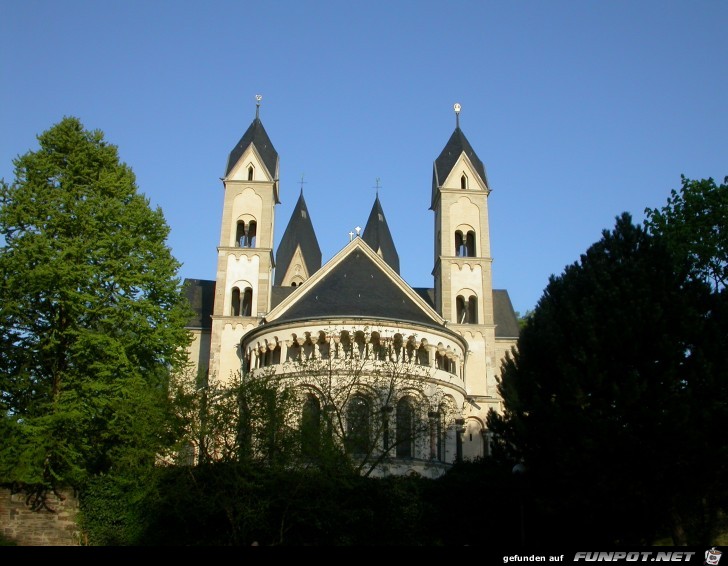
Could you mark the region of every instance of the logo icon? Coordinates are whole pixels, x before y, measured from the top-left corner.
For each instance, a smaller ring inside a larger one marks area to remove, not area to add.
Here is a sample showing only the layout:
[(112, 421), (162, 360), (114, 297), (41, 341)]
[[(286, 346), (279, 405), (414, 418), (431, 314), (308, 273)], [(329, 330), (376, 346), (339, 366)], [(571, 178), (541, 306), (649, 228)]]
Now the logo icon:
[(718, 550), (713, 546), (711, 549), (705, 552), (705, 564), (712, 566), (717, 566), (719, 562), (722, 555), (722, 551)]

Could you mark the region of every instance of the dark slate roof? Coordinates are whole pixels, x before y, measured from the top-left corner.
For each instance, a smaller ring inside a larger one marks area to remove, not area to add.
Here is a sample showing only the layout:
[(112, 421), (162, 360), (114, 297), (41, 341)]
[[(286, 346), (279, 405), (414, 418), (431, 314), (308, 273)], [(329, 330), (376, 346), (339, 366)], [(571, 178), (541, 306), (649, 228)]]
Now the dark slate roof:
[(296, 250), (300, 246), (309, 276), (313, 275), (322, 266), (322, 255), (308, 211), (302, 190), (299, 198), (278, 247), (276, 254), (276, 267), (274, 284), (280, 286)]
[(278, 322), (314, 318), (343, 317), (358, 317), (408, 321), (433, 325), (435, 321), (400, 287), (384, 273), (379, 265), (367, 254), (353, 247), (350, 253), (310, 288), (306, 290), (306, 294), (272, 322)]
[(213, 312), (215, 285), (215, 281), (195, 279), (184, 279), (183, 291), (191, 306), (194, 312), (193, 316), (187, 324), (187, 328), (194, 328), (211, 329), (212, 323), (211, 317)]
[(519, 335), (519, 324), (509, 296), (507, 290), (493, 290), (494, 314), (494, 321), (496, 325), (495, 332), (496, 338), (517, 338)]
[(433, 171), (432, 199), (434, 203), (437, 188), (444, 182), (463, 152), (467, 155), (476, 171), (484, 183), (486, 187), (489, 187), (484, 165), (473, 149), (463, 132), (458, 126), (454, 131), (443, 150), (435, 161)]
[(419, 295), (429, 306), (435, 309), (434, 294), (434, 288), (413, 288), (413, 291)]
[(271, 308), (275, 308), (279, 304), (291, 294), (298, 289), (298, 287), (288, 286), (273, 286), (271, 289)]
[(399, 274), (399, 259), (378, 195), (377, 195), (369, 217), (363, 232), (362, 239), (378, 254), (381, 248), (381, 256), (387, 264)]
[(225, 175), (227, 176), (251, 143), (254, 144), (259, 154), (271, 177), (275, 178), (277, 173), (278, 155), (260, 120), (257, 115), (229, 156)]

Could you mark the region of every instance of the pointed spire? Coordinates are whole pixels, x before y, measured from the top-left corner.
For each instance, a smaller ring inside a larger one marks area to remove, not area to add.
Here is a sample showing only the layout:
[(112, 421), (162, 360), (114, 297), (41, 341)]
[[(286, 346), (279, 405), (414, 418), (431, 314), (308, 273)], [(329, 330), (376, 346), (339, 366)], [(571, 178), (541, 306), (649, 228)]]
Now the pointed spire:
[(309, 276), (322, 267), (322, 255), (313, 226), (301, 188), (301, 192), (284, 233), (279, 244), (276, 256), (276, 267), (274, 281), (274, 285), (281, 285), (285, 277), (295, 253), (299, 246)]
[(369, 217), (363, 232), (362, 239), (377, 253), (383, 258), (386, 263), (399, 274), (399, 257), (381, 205), (378, 195), (377, 195)]
[(456, 103), (453, 108), (456, 114), (456, 127), (447, 143), (440, 154), (434, 162), (432, 184), (432, 197), (431, 206), (434, 204), (437, 192), (445, 181), (462, 154), (465, 154), (470, 161), (475, 171), (481, 179), (487, 190), (489, 190), (489, 186), (484, 165), (472, 147), (459, 125), (459, 115), (461, 108), (460, 104)]
[(225, 173), (226, 177), (227, 176), (250, 145), (253, 144), (261, 157), (266, 168), (271, 178), (276, 179), (278, 174), (278, 165), (279, 157), (259, 117), (259, 109), (262, 96), (256, 94), (256, 116), (238, 143), (233, 149), (229, 155)]

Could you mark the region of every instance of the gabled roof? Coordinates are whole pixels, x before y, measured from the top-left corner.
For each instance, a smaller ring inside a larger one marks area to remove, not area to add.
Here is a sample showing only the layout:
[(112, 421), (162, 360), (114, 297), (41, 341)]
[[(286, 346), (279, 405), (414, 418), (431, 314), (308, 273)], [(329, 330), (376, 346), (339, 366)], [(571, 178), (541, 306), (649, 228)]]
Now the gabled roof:
[(377, 195), (362, 235), (363, 240), (376, 252), (380, 253), (386, 263), (399, 274), (399, 258), (378, 196)]
[(446, 145), (434, 163), (433, 171), (432, 200), (434, 202), (437, 189), (442, 185), (463, 153), (467, 156), (476, 172), (481, 178), (484, 185), (488, 187), (488, 183), (484, 165), (474, 150), (459, 126), (457, 126), (451, 136)]
[(369, 246), (362, 238), (355, 238), (328, 263), (267, 314), (265, 322), (272, 323), (311, 319), (347, 317), (407, 321), (434, 326), (444, 326), (444, 320), (388, 265)]
[(227, 176), (250, 145), (254, 145), (264, 164), (268, 171), (270, 178), (275, 179), (277, 174), (278, 160), (278, 154), (273, 145), (260, 119), (257, 115), (238, 143), (230, 153), (229, 156), (225, 174)]
[(274, 285), (281, 285), (296, 250), (299, 245), (309, 276), (321, 268), (322, 254), (314, 230), (303, 194), (302, 189), (300, 195), (281, 240), (276, 255), (276, 267)]

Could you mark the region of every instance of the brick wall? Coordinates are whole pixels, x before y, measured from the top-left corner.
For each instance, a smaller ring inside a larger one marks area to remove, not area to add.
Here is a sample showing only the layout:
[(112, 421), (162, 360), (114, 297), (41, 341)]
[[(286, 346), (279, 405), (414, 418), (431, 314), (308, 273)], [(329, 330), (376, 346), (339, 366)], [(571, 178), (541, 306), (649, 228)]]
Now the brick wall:
[(51, 512), (47, 510), (33, 511), (25, 503), (25, 495), (21, 493), (12, 494), (10, 489), (0, 488), (0, 533), (7, 539), (20, 546), (75, 546), (79, 545), (78, 531), (75, 520), (78, 512), (78, 499), (70, 492), (62, 492), (63, 500), (54, 495), (49, 496), (49, 507), (56, 512)]

